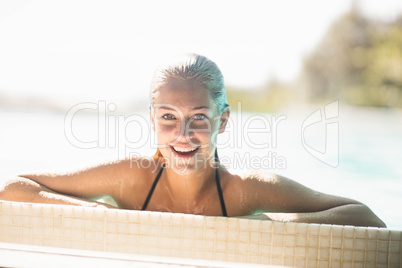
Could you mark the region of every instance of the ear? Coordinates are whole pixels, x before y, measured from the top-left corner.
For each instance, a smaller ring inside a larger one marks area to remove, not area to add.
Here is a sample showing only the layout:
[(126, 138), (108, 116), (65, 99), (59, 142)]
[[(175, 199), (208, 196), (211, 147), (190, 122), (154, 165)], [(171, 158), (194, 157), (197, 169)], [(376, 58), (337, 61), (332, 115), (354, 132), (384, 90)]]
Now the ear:
[(223, 133), (224, 132), (228, 122), (230, 114), (230, 106), (228, 106), (222, 113), (220, 117), (220, 122), (219, 133)]
[(150, 109), (149, 116), (150, 114), (151, 124), (153, 131), (155, 131), (155, 126), (154, 113), (153, 109)]

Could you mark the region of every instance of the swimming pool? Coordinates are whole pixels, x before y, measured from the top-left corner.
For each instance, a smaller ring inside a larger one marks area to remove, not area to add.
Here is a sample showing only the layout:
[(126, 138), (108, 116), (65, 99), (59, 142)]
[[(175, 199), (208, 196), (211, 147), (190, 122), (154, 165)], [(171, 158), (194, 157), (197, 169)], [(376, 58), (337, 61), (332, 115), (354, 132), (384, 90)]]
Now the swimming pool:
[[(366, 108), (357, 108), (339, 105), (339, 113), (330, 123), (338, 123), (338, 151), (326, 151), (332, 161), (338, 155), (338, 164), (335, 168), (323, 162), (307, 151), (303, 143), (319, 151), (325, 143), (325, 122), (302, 132), (303, 122), (318, 109), (323, 107), (316, 106), (286, 109), (275, 114), (254, 115), (249, 113), (232, 113), (232, 121), (229, 122), (228, 131), (219, 138), (220, 156), (224, 162), (238, 171), (253, 161), (251, 168), (261, 168), (285, 175), (299, 182), (317, 190), (356, 199), (368, 205), (392, 229), (402, 230), (402, 216), (399, 212), (402, 205), (402, 170), (399, 166), (402, 158), (402, 112), (398, 110)], [(109, 112), (100, 118), (96, 115), (77, 112), (70, 122), (71, 133), (65, 132), (66, 120), (66, 113), (51, 113), (40, 111), (0, 111), (0, 160), (2, 164), (0, 174), (2, 179), (14, 174), (35, 171), (67, 171), (131, 155), (152, 155), (155, 149), (147, 121), (149, 116), (143, 112), (132, 115), (119, 115), (117, 108), (114, 113)], [(98, 141), (97, 145), (93, 147), (93, 141)]]

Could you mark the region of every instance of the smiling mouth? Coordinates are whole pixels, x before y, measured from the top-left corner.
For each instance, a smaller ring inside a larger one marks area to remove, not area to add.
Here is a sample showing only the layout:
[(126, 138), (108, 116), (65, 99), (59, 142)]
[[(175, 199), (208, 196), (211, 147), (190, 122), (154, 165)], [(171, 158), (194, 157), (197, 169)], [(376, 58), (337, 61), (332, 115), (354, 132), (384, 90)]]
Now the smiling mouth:
[(184, 156), (188, 157), (192, 156), (199, 150), (200, 146), (194, 147), (189, 147), (185, 148), (172, 146), (170, 145), (171, 150), (176, 154), (180, 156)]

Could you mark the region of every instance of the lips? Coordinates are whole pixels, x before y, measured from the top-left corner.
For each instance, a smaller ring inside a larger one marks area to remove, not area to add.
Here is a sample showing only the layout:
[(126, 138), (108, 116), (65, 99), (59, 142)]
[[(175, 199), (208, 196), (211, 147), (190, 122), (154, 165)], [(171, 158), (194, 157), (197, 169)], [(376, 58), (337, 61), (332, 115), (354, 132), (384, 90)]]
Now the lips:
[(172, 146), (170, 145), (171, 150), (177, 155), (181, 156), (190, 157), (192, 156), (199, 150), (200, 146), (194, 147), (184, 147)]

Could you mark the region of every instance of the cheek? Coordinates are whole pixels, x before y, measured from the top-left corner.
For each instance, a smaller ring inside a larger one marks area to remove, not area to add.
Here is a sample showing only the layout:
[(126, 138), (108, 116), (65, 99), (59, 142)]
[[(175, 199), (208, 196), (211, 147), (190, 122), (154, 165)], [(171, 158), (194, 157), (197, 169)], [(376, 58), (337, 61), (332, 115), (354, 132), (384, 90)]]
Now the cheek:
[(175, 124), (156, 124), (155, 127), (157, 141), (159, 145), (161, 145), (174, 142), (176, 141), (178, 136), (177, 133), (179, 133), (180, 129), (180, 127)]
[(208, 121), (206, 122), (202, 122), (197, 124), (193, 124), (190, 129), (190, 130), (194, 136), (195, 136), (199, 139), (204, 141), (208, 141), (216, 138), (216, 134), (217, 134), (219, 130), (216, 124), (216, 122), (212, 122)]
[(176, 132), (176, 126), (172, 124), (172, 125), (161, 124), (157, 124), (155, 129), (158, 139), (161, 140), (167, 139), (171, 136)]
[(157, 131), (160, 132), (170, 132), (175, 131), (176, 127), (176, 125), (172, 124), (159, 124), (157, 127)]

